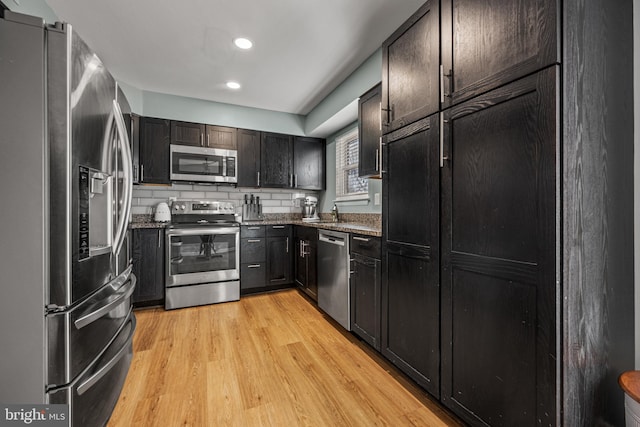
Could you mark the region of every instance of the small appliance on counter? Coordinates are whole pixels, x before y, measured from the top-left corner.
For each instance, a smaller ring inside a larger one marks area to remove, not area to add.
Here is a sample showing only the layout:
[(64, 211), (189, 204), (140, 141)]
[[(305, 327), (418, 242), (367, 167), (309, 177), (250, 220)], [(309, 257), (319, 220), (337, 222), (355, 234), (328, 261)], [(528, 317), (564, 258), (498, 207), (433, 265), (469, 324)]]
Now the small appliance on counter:
[(262, 207), (259, 196), (254, 197), (253, 193), (252, 195), (244, 194), (244, 203), (242, 207), (242, 221), (257, 220), (263, 220)]
[(303, 212), (303, 216), (302, 220), (305, 222), (319, 222), (320, 220), (317, 211), (317, 205), (318, 201), (316, 197), (312, 196), (306, 196), (302, 203)]
[(170, 222), (171, 219), (170, 210), (167, 203), (163, 202), (162, 202), (157, 205), (157, 206), (155, 210), (154, 220), (157, 222)]

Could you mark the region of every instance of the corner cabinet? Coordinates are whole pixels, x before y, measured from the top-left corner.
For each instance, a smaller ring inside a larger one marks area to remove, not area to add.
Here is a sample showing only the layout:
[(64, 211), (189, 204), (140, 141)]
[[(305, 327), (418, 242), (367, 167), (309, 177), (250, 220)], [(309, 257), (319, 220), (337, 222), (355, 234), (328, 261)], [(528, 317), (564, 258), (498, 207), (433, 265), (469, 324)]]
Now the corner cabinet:
[(141, 117), (139, 125), (140, 138), (139, 139), (139, 161), (140, 165), (139, 174), (139, 183), (166, 184), (170, 184), (170, 151), (171, 128), (169, 120), (147, 117)]
[(136, 229), (132, 230), (133, 243), (132, 246), (132, 252), (133, 272), (137, 279), (137, 283), (132, 298), (134, 307), (141, 307), (153, 305), (164, 305), (165, 284), (164, 259), (164, 229)]
[(381, 136), (382, 132), (381, 113), (381, 84), (378, 84), (360, 97), (358, 105), (359, 147), (359, 165), (358, 169), (360, 177), (381, 178), (382, 150), (382, 141)]
[(325, 190), (325, 146), (326, 140), (317, 138), (295, 136), (293, 139), (293, 187), (305, 190)]

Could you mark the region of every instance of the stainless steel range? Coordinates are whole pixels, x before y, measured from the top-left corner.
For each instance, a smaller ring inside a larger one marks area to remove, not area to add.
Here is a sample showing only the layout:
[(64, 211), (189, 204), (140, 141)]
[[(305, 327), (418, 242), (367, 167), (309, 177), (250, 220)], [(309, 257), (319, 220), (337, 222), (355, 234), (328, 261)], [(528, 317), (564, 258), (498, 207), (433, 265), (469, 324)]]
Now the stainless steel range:
[(235, 212), (235, 204), (230, 201), (200, 200), (174, 200), (171, 206), (171, 224), (166, 231), (166, 285), (165, 308), (171, 309), (239, 300), (240, 293), (239, 270), (239, 225)]

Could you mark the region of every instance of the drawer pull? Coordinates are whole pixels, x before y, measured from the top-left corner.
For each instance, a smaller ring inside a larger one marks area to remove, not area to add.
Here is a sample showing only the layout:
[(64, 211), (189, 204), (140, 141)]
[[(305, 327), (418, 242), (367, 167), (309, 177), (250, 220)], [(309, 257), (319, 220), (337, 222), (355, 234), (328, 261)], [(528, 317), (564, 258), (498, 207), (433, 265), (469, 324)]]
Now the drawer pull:
[(248, 239), (247, 242), (250, 243), (257, 243), (261, 242), (261, 239)]
[(248, 265), (247, 268), (259, 268), (262, 266), (259, 264), (251, 264), (253, 265)]
[(365, 238), (354, 236), (353, 239), (356, 240), (365, 242), (369, 242), (370, 240), (369, 238)]
[(259, 230), (260, 228), (260, 226), (255, 226), (251, 227), (251, 226), (246, 228), (249, 230)]
[(286, 227), (283, 225), (276, 225), (272, 226), (272, 229), (283, 229)]

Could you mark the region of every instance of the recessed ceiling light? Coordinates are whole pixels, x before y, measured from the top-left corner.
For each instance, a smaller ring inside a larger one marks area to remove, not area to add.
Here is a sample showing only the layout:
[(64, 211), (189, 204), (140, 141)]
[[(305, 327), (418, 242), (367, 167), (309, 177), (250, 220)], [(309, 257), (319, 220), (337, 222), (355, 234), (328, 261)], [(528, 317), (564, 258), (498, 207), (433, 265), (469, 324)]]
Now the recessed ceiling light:
[(230, 81), (226, 83), (226, 86), (231, 89), (238, 89), (242, 86), (238, 83), (233, 81)]
[(238, 48), (243, 49), (249, 49), (253, 46), (253, 42), (250, 40), (246, 38), (236, 38), (235, 40), (234, 38), (234, 43)]

